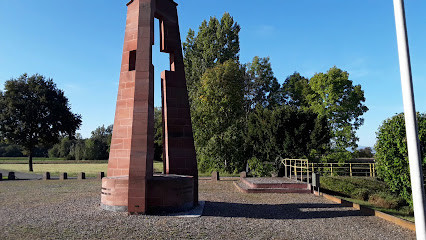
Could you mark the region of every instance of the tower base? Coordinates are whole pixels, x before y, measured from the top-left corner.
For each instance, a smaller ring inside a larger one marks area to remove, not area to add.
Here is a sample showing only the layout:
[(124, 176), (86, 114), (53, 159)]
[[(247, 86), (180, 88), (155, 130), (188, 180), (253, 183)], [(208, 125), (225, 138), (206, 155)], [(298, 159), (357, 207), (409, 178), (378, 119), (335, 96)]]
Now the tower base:
[[(154, 175), (153, 178), (147, 180), (147, 197), (146, 201), (147, 207), (147, 211), (139, 214), (167, 213), (188, 211), (199, 203), (194, 202), (194, 177), (190, 176), (174, 175)], [(117, 177), (106, 177), (102, 179), (102, 184), (101, 207), (105, 210), (119, 212), (124, 212), (128, 211), (128, 196), (129, 176), (119, 176)]]

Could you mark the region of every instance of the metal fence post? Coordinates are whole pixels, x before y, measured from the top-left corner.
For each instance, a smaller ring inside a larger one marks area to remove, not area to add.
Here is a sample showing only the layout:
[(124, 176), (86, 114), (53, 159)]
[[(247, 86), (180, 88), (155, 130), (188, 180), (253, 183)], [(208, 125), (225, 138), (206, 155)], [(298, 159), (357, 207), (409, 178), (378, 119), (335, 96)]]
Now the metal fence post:
[(307, 183), (309, 184), (310, 183), (310, 179), (309, 164), (309, 160), (307, 163), (307, 169), (306, 167), (307, 171)]
[(375, 166), (375, 162), (373, 165), (373, 177), (376, 177)]
[(294, 161), (294, 174), (297, 181), (297, 164), (295, 159)]
[(284, 163), (285, 173), (285, 177), (288, 177), (287, 170), (287, 159), (284, 159)]
[(352, 171), (352, 164), (351, 162), (349, 166), (350, 170), (350, 177), (352, 177), (353, 176)]
[(374, 176), (373, 175), (372, 172), (372, 165), (370, 162), (369, 166), (370, 172), (370, 177)]

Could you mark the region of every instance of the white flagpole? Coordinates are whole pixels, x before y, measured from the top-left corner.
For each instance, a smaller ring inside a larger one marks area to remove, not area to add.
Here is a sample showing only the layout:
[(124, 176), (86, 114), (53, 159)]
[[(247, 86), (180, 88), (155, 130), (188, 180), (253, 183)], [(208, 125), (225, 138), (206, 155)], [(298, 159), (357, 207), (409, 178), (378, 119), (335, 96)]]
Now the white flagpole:
[(405, 118), (407, 139), (408, 153), (410, 169), (412, 191), (414, 210), (416, 233), (417, 239), (426, 239), (425, 206), (425, 195), (423, 183), (423, 178), (421, 156), (419, 145), (418, 132), (418, 126), (417, 124), (412, 79), (410, 57), (409, 52), (408, 41), (405, 17), (404, 0), (394, 0), (394, 7), (396, 28), (400, 67), (401, 80)]

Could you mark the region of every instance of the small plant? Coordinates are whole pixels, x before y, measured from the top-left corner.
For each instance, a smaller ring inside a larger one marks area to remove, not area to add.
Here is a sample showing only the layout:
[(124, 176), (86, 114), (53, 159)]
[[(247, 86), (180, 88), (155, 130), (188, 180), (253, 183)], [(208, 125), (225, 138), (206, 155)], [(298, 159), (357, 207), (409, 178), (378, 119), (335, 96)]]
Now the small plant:
[(361, 200), (366, 201), (369, 199), (369, 195), (370, 193), (368, 189), (364, 188), (358, 188), (357, 190), (356, 188), (350, 196), (357, 199)]
[(270, 174), (274, 169), (274, 168), (272, 165), (261, 162), (258, 158), (254, 157), (252, 157), (252, 158), (248, 160), (248, 166), (252, 175), (256, 177), (260, 177), (269, 176)]
[(388, 194), (390, 193), (378, 192), (380, 193), (373, 194), (369, 197), (368, 201), (376, 206), (389, 209), (397, 209), (403, 206), (404, 202), (405, 202), (403, 198), (394, 195)]

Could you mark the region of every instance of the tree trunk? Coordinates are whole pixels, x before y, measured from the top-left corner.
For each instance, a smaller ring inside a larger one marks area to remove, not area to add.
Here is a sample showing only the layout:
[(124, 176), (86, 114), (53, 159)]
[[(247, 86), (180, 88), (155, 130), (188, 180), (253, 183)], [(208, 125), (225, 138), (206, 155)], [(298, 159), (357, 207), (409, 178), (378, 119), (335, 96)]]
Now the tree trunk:
[(33, 168), (32, 155), (32, 151), (29, 151), (28, 155), (29, 165), (29, 171), (32, 172), (33, 172)]

